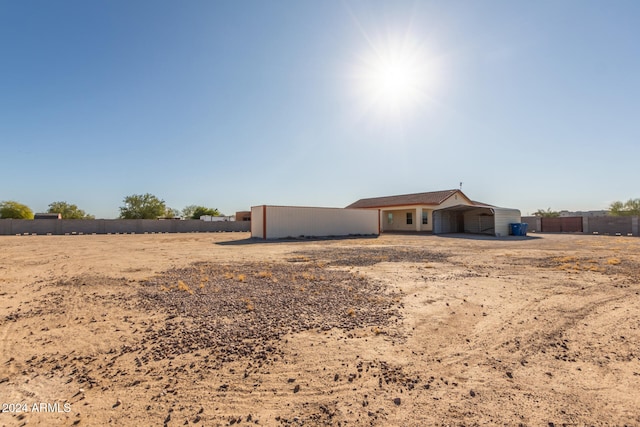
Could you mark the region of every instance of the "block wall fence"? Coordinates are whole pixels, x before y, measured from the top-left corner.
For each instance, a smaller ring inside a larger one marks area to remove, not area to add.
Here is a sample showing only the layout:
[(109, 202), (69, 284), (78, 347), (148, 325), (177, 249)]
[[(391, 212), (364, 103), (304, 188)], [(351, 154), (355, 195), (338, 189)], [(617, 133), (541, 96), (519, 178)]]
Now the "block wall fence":
[(250, 221), (227, 221), (215, 222), (196, 220), (189, 220), (115, 219), (78, 220), (70, 219), (65, 220), (47, 219), (30, 220), (8, 219), (0, 219), (0, 235), (14, 235), (35, 234), (39, 235), (104, 234), (119, 234), (170, 233), (209, 232), (250, 232)]
[[(566, 218), (581, 219), (581, 229), (573, 230), (561, 230), (567, 232), (580, 232), (584, 234), (617, 235), (626, 236), (630, 235), (635, 236), (640, 236), (640, 228), (639, 230), (640, 217), (636, 216), (602, 216), (600, 217), (566, 217)], [(535, 217), (522, 217), (522, 223), (528, 223), (528, 232), (556, 232), (557, 228), (557, 223), (565, 218), (544, 218)]]

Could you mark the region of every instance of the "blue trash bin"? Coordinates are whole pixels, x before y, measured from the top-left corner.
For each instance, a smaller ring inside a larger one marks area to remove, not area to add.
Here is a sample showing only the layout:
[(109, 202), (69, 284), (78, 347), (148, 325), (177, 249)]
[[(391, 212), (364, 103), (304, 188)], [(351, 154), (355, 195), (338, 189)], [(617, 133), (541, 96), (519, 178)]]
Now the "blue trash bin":
[(510, 226), (511, 230), (511, 234), (515, 236), (520, 236), (521, 234), (521, 223), (511, 223)]
[(521, 223), (521, 230), (520, 228), (521, 233), (520, 236), (525, 236), (527, 235), (528, 223)]

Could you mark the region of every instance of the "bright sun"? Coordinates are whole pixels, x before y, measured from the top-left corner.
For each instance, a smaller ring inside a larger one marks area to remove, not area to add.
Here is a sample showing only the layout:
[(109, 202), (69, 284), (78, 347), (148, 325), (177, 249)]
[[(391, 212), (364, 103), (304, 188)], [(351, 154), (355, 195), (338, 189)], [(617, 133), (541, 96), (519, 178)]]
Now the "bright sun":
[(417, 97), (420, 90), (421, 79), (417, 67), (405, 58), (380, 58), (379, 62), (372, 67), (367, 77), (369, 88), (375, 98), (377, 98), (381, 101), (394, 104), (397, 108)]
[(354, 76), (357, 81), (356, 88), (359, 97), (364, 103), (365, 112), (388, 117), (406, 117), (417, 109), (419, 105), (427, 100), (429, 90), (433, 83), (434, 69), (432, 62), (428, 61), (423, 48), (416, 44), (403, 39), (403, 42), (391, 42), (371, 44), (368, 54), (361, 57)]

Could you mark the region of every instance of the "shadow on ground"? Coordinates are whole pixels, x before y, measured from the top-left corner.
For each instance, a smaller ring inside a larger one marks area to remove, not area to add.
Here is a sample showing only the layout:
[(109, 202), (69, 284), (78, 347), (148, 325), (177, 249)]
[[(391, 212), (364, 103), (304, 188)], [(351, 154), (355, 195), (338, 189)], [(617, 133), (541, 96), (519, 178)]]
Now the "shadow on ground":
[(436, 234), (433, 236), (440, 238), (460, 239), (473, 240), (501, 241), (517, 241), (530, 240), (541, 239), (541, 236), (533, 236), (529, 235), (525, 236), (513, 236), (513, 235), (498, 237), (490, 235), (477, 234), (465, 233), (449, 233), (445, 234)]
[(216, 242), (215, 245), (230, 246), (242, 245), (265, 244), (274, 244), (287, 243), (304, 242), (325, 241), (344, 240), (367, 239), (376, 239), (380, 236), (374, 235), (369, 235), (365, 236), (359, 235), (351, 235), (347, 236), (337, 236), (315, 237), (314, 236), (295, 238), (267, 239), (268, 240), (257, 238), (249, 238), (245, 239), (220, 242)]

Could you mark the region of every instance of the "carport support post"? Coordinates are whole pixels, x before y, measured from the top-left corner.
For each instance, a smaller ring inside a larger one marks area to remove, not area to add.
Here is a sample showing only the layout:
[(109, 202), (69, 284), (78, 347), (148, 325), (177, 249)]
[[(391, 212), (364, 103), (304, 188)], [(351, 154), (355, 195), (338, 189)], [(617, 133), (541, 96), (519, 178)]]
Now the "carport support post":
[(416, 231), (421, 231), (422, 219), (422, 207), (417, 207), (416, 210)]

